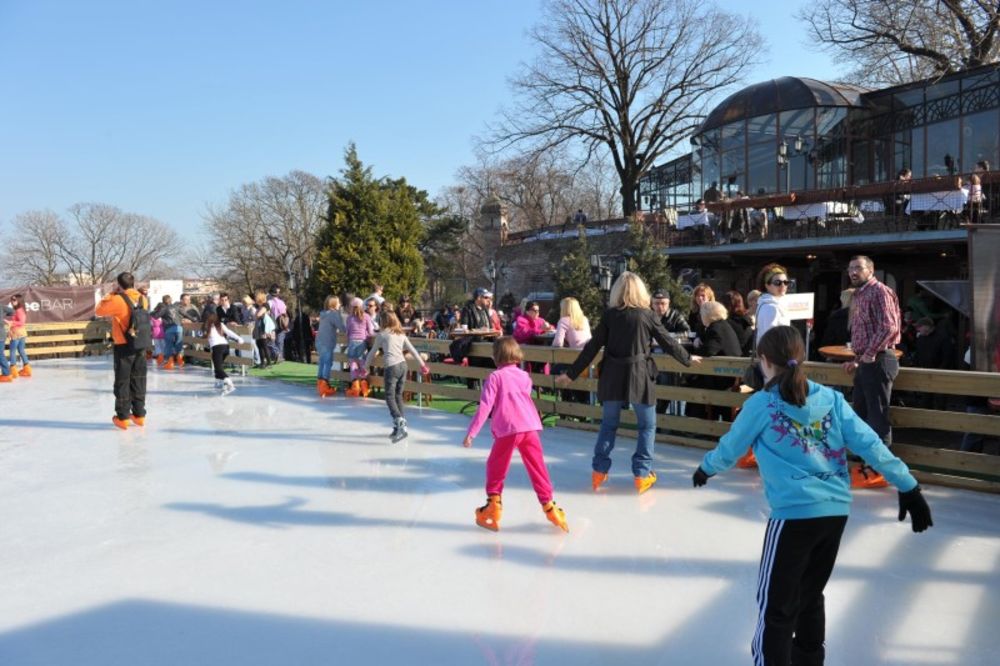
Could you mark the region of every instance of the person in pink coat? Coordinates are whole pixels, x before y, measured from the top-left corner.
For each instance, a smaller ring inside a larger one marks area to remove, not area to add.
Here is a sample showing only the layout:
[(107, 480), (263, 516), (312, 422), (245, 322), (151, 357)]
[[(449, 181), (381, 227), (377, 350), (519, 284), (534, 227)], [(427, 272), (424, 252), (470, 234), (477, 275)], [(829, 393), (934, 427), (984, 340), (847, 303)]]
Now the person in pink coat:
[(492, 418), (491, 429), (494, 439), (493, 447), (487, 461), (486, 480), (487, 504), (476, 509), (476, 524), (492, 531), (498, 531), (502, 512), (502, 492), (514, 449), (519, 451), (538, 499), (548, 520), (568, 533), (565, 513), (553, 500), (553, 489), (545, 462), (538, 432), (542, 430), (542, 424), (531, 396), (532, 384), (530, 376), (518, 366), (524, 360), (521, 348), (513, 338), (505, 336), (496, 340), (493, 345), (493, 359), (498, 369), (485, 379), (477, 411), (469, 426), (463, 445), (469, 447), (487, 419)]
[(526, 306), (524, 313), (516, 318), (513, 332), (513, 336), (516, 341), (521, 344), (531, 344), (536, 337), (545, 333), (552, 329), (552, 325), (540, 317), (540, 307), (537, 301), (529, 301)]

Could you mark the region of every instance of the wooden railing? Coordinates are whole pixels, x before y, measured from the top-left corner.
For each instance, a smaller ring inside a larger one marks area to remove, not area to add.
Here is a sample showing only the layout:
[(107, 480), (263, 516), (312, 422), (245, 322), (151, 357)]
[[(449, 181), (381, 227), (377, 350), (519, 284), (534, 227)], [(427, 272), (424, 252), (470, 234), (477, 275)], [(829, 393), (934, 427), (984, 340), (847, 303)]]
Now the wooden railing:
[[(898, 433), (892, 450), (914, 468), (914, 473), (920, 481), (1000, 493), (1000, 457), (901, 442)], [(1000, 397), (1000, 374), (902, 368), (894, 384), (894, 391), (989, 397)], [(946, 433), (969, 432), (1000, 438), (1000, 416), (894, 406), (890, 410), (891, 421), (896, 429), (912, 428)], [(440, 396), (476, 402), (480, 391), (441, 383), (441, 379), (481, 379), (493, 371), (493, 363), (489, 360), (489, 367), (466, 367), (456, 363), (429, 362), (430, 372), (438, 378), (431, 383), (423, 382), (416, 372), (406, 390), (428, 397)], [(730, 422), (675, 415), (657, 415), (657, 425), (673, 434), (657, 435), (658, 441), (705, 449), (714, 448), (717, 439), (729, 430)], [(601, 416), (601, 406), (542, 398), (541, 391), (555, 392), (554, 375), (534, 372), (530, 375), (537, 390), (534, 402), (543, 416), (556, 414), (561, 425), (590, 430), (596, 429)], [(739, 408), (750, 395), (730, 390), (714, 390), (681, 386), (656, 386), (657, 399), (704, 404), (727, 410)], [(658, 368), (663, 371), (734, 378), (740, 378), (750, 360), (743, 358), (717, 357), (704, 360), (700, 366), (685, 368), (670, 357), (654, 354)], [(546, 364), (568, 364), (575, 361), (578, 351), (524, 345), (524, 359), (539, 368)], [(805, 363), (805, 371), (814, 381), (833, 386), (851, 386), (854, 380), (836, 364)], [(416, 348), (431, 355), (447, 355), (449, 342), (442, 340), (410, 338)], [(580, 377), (567, 388), (596, 392), (597, 379)], [(471, 345), (470, 356), (490, 359), (492, 347), (488, 342)], [(626, 424), (636, 424), (634, 412), (626, 411), (620, 420)], [(332, 378), (350, 380), (348, 371), (335, 371)], [(371, 386), (382, 387), (381, 377), (373, 376), (368, 379)], [(566, 420), (565, 416), (588, 419), (590, 423)], [(344, 353), (336, 353), (335, 361), (347, 362)], [(419, 364), (410, 360), (410, 368), (415, 371)], [(699, 440), (698, 435), (711, 437)]]
[(28, 335), (25, 346), (30, 359), (66, 355), (96, 355), (105, 353), (111, 349), (110, 326), (108, 320), (93, 320), (88, 321), (45, 323), (28, 323), (26, 327)]

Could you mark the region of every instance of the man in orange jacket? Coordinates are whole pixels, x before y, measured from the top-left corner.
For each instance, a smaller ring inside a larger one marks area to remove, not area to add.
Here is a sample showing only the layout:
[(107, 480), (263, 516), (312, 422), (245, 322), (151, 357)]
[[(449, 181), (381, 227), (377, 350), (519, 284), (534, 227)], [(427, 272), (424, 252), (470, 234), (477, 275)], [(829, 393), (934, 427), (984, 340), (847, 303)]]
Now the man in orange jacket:
[(143, 426), (146, 414), (145, 405), (147, 368), (144, 349), (134, 349), (129, 345), (125, 331), (131, 326), (131, 309), (124, 299), (129, 298), (135, 308), (148, 308), (148, 302), (134, 287), (134, 276), (128, 272), (123, 272), (117, 276), (114, 290), (103, 298), (97, 306), (96, 311), (97, 316), (111, 318), (111, 329), (114, 346), (114, 373), (115, 415), (112, 420), (115, 426), (123, 430), (128, 428), (130, 419), (137, 426)]

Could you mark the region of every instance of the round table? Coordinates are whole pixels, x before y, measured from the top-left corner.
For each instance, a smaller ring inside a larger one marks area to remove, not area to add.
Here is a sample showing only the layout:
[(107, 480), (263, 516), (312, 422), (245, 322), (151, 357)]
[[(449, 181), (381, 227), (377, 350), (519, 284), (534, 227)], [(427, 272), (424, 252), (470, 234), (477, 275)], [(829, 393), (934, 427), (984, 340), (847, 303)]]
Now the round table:
[[(818, 353), (828, 361), (833, 362), (847, 362), (855, 360), (855, 352), (850, 348), (844, 345), (831, 345), (818, 348)], [(898, 360), (904, 353), (899, 350), (892, 350)]]

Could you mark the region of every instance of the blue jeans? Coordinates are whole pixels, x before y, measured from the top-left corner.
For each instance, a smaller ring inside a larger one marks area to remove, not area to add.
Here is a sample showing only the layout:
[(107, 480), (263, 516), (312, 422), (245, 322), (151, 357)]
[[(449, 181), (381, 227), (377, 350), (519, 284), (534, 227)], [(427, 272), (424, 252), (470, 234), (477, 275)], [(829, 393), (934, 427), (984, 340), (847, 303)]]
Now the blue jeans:
[[(632, 408), (636, 415), (638, 423), (638, 433), (636, 450), (632, 457), (632, 470), (635, 477), (646, 477), (651, 473), (652, 457), (656, 423), (655, 405), (632, 404)], [(604, 401), (602, 408), (602, 420), (592, 462), (592, 470), (607, 474), (612, 464), (610, 455), (615, 445), (616, 432), (619, 426), (621, 409), (629, 403), (621, 401)]]
[(26, 337), (15, 339), (11, 339), (9, 349), (9, 359), (11, 365), (16, 365), (16, 353), (20, 355), (21, 361), (24, 365), (29, 365), (29, 360), (25, 348)]
[(166, 327), (164, 333), (164, 341), (165, 354), (171, 357), (182, 353), (183, 349), (183, 329), (181, 325), (174, 324)]
[(332, 368), (334, 350), (331, 346), (330, 348), (320, 348), (318, 351), (319, 356), (318, 361), (318, 367), (317, 378), (320, 379), (329, 380)]
[(6, 376), (11, 374), (10, 370), (10, 366), (8, 362), (6, 354), (3, 353), (2, 347), (0, 347), (0, 374)]

